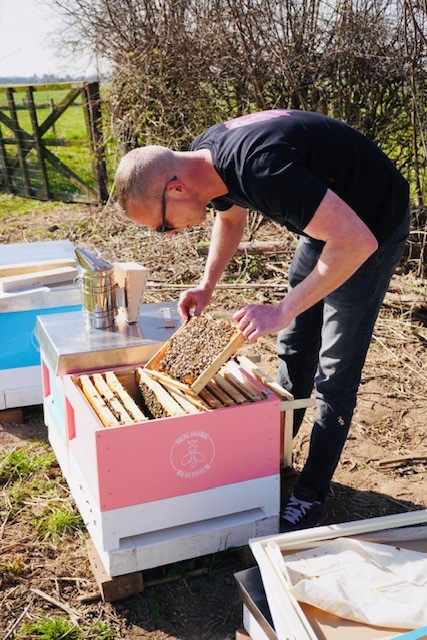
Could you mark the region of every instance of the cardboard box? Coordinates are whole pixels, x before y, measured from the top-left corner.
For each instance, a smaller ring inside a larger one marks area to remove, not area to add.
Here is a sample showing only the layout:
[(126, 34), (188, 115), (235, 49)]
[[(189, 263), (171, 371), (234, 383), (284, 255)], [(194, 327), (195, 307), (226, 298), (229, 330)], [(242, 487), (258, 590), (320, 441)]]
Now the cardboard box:
[[(253, 567), (234, 574), (235, 579), (238, 592), (242, 602), (242, 610), (243, 626), (250, 640), (278, 640), (278, 636), (276, 633), (268, 604), (260, 571), (258, 567)], [(390, 640), (426, 640), (427, 636), (427, 627), (399, 634), (385, 635)], [(368, 638), (369, 636), (365, 634), (366, 629), (362, 630), (356, 634), (357, 640)], [(349, 637), (353, 638), (353, 635), (347, 636), (347, 629), (342, 627), (339, 631), (340, 637), (345, 638)], [(380, 637), (381, 630), (377, 630), (377, 637)], [(325, 635), (318, 635), (321, 639), (325, 638)]]
[[(306, 604), (297, 602), (290, 594), (285, 581), (271, 558), (267, 548), (273, 544), (277, 544), (282, 554), (292, 553), (338, 537), (350, 536), (356, 539), (382, 543), (427, 552), (427, 509), (413, 512), (309, 529), (297, 532), (250, 540), (250, 546), (259, 566), (249, 573), (243, 572), (236, 574), (238, 589), (243, 602), (244, 626), (253, 640), (353, 640), (400, 639), (415, 640), (427, 637), (427, 628), (410, 631), (375, 627), (343, 619)], [(410, 526), (419, 524), (423, 526)]]

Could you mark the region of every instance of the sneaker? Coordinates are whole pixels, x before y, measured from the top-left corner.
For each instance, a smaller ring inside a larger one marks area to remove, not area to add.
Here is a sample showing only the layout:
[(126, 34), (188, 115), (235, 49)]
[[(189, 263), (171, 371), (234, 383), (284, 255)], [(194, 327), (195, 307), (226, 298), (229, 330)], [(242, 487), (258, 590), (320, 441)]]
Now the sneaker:
[(281, 515), (281, 526), (280, 531), (284, 533), (312, 527), (322, 524), (326, 519), (328, 515), (326, 509), (326, 501), (311, 501), (298, 498), (293, 494), (289, 500)]
[(293, 478), (298, 475), (298, 471), (291, 465), (286, 467), (281, 468), (281, 476), (284, 478)]

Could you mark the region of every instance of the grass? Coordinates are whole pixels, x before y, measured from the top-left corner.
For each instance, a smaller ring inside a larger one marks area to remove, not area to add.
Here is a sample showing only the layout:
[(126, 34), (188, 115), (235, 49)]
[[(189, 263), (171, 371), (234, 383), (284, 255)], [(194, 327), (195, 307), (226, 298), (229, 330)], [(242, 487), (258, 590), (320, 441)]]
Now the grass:
[(116, 632), (107, 625), (100, 621), (91, 629), (87, 637), (93, 638), (97, 640), (113, 640), (117, 636)]
[(18, 638), (32, 638), (40, 640), (81, 640), (85, 639), (98, 640), (112, 640), (117, 637), (117, 633), (107, 625), (100, 621), (88, 628), (83, 630), (73, 625), (64, 618), (53, 618), (48, 616), (33, 622), (27, 622), (22, 625)]
[(59, 489), (57, 480), (47, 480), (45, 476), (34, 475), (28, 480), (19, 479), (10, 484), (6, 483), (7, 489), (7, 495), (9, 506), (8, 511), (11, 516), (22, 514), (22, 511), (32, 504), (42, 495), (45, 499), (56, 499)]
[(149, 604), (150, 612), (154, 620), (156, 620), (160, 618), (163, 614), (165, 610), (165, 608), (163, 604), (157, 599), (152, 599), (152, 597), (149, 601)]
[[(50, 539), (55, 542), (67, 535), (72, 535), (82, 530), (83, 524), (81, 516), (76, 513), (74, 506), (67, 506), (68, 498), (62, 497), (63, 489), (60, 485), (58, 479), (49, 478), (48, 473), (52, 468), (56, 459), (54, 453), (46, 449), (47, 445), (39, 444), (36, 451), (30, 446), (17, 449), (0, 457), (0, 479), (7, 491), (7, 496), (5, 512), (9, 518), (17, 515), (21, 518), (29, 517), (41, 540)], [(34, 519), (34, 510), (37, 514)]]
[(69, 622), (63, 618), (53, 618), (49, 615), (34, 622), (24, 622), (19, 633), (18, 638), (32, 638), (40, 640), (89, 640), (114, 640), (117, 636), (116, 632), (103, 622), (100, 621), (88, 628), (83, 630)]
[(72, 509), (64, 507), (54, 507), (48, 504), (48, 509), (41, 517), (37, 518), (32, 521), (37, 530), (41, 540), (51, 539), (56, 542), (58, 539), (68, 535), (73, 535), (74, 533), (82, 530), (84, 525), (81, 516)]
[[(0, 562), (0, 585), (4, 593), (18, 589), (28, 578), (28, 589), (40, 577), (37, 566), (42, 570), (41, 555), (45, 549), (45, 562), (49, 563), (50, 553), (58, 553), (58, 542), (77, 544), (77, 548), (81, 546), (81, 538), (84, 525), (62, 477), (54, 455), (47, 443), (38, 440), (0, 455), (0, 521), (14, 534), (3, 540), (2, 558)], [(35, 616), (33, 608), (30, 620), (24, 618), (11, 637), (18, 639), (63, 640), (112, 640), (119, 635), (114, 627), (99, 619), (95, 622), (90, 616), (86, 621), (80, 620), (74, 624), (66, 618), (45, 614), (40, 608)], [(50, 568), (40, 574), (49, 581)]]
[(49, 451), (41, 452), (34, 451), (28, 447), (24, 447), (8, 453), (0, 455), (0, 480), (7, 482), (28, 476), (37, 471), (42, 471), (50, 468), (55, 460), (54, 454)]
[(22, 559), (18, 557), (14, 557), (11, 561), (7, 561), (0, 565), (0, 573), (7, 573), (18, 576), (23, 573), (25, 569), (25, 565), (22, 561)]
[[(45, 138), (62, 138), (74, 140), (80, 139), (86, 137), (86, 126), (82, 106), (82, 100), (79, 96), (65, 111), (48, 131), (44, 135)], [(37, 112), (37, 116), (39, 127), (50, 114), (55, 107), (59, 105), (69, 92), (67, 89), (51, 90), (46, 90), (33, 92), (34, 100)], [(27, 102), (27, 97), (25, 91), (18, 91), (14, 93), (15, 104), (17, 108), (17, 116), (19, 125), (28, 132), (32, 131), (31, 121), (29, 112), (26, 108)], [(0, 108), (7, 108), (7, 101), (5, 92), (0, 92)]]
[[(91, 187), (95, 185), (92, 159), (85, 116), (83, 106), (82, 97), (78, 96), (43, 135), (43, 140), (59, 140), (65, 142), (60, 145), (47, 145), (48, 149), (65, 165), (69, 168)], [(55, 107), (59, 105), (68, 93), (67, 89), (35, 91), (33, 95), (36, 108), (38, 124), (40, 127)], [(46, 162), (50, 191), (74, 194), (80, 193), (80, 189)], [(25, 91), (16, 91), (14, 95), (18, 125), (32, 135), (33, 129), (29, 110), (26, 108), (27, 98)], [(32, 149), (26, 157), (27, 171), (31, 188), (40, 188), (42, 184), (42, 177), (36, 152)], [(6, 144), (6, 152), (10, 161), (17, 158), (17, 146), (12, 144)], [(20, 170), (15, 170), (14, 175), (14, 186), (23, 188), (24, 183)], [(0, 90), (0, 108), (5, 109), (5, 114), (9, 116), (6, 94)], [(3, 137), (12, 137), (12, 133), (3, 123), (0, 128)]]
[(27, 215), (32, 213), (35, 211), (38, 213), (50, 212), (56, 210), (62, 210), (64, 207), (64, 203), (51, 201), (41, 201), (30, 198), (21, 197), (10, 194), (4, 194), (0, 193), (0, 220), (8, 218), (12, 213), (16, 216)]
[(171, 565), (168, 571), (168, 577), (171, 578), (179, 577), (185, 580), (188, 578), (188, 574), (195, 569), (196, 565), (195, 559), (188, 560), (177, 562)]
[(72, 625), (66, 620), (62, 618), (55, 618), (47, 617), (36, 622), (24, 623), (21, 629), (19, 636), (21, 638), (36, 638), (40, 640), (76, 640), (81, 637), (79, 629)]

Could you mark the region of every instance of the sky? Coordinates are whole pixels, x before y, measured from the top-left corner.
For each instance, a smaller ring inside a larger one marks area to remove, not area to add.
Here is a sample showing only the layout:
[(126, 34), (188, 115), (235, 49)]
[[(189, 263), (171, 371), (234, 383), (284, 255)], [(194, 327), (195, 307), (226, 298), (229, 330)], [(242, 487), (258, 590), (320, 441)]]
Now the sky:
[(58, 55), (49, 45), (49, 41), (59, 24), (61, 19), (41, 0), (0, 0), (0, 77), (17, 76), (28, 76), (49, 74), (77, 76), (83, 77), (95, 73), (94, 67), (89, 61), (80, 59), (74, 61)]

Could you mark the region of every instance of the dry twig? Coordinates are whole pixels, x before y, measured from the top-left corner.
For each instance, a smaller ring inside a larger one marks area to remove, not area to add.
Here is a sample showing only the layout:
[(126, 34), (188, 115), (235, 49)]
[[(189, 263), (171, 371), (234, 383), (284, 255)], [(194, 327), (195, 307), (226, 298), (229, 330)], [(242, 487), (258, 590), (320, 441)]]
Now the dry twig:
[(16, 628), (21, 621), (27, 614), (33, 602), (33, 598), (32, 598), (29, 603), (21, 613), (15, 620), (6, 632), (5, 637), (4, 635), (3, 640), (7, 640), (9, 638)]
[(392, 357), (400, 362), (400, 365), (408, 369), (414, 373), (426, 382), (427, 382), (427, 376), (424, 375), (414, 368), (406, 363), (402, 362), (401, 361), (399, 357), (384, 343), (384, 341), (379, 338), (374, 333), (373, 338), (373, 339), (379, 343)]
[(71, 608), (67, 604), (60, 602), (52, 597), (48, 594), (38, 589), (32, 588), (30, 590), (35, 594), (41, 597), (50, 603), (66, 612), (70, 617), (70, 618), (75, 625), (78, 626), (78, 619), (80, 618), (80, 614), (76, 610)]
[(384, 460), (378, 462), (378, 466), (383, 467), (398, 465), (403, 464), (409, 464), (419, 462), (427, 462), (427, 456), (406, 456), (402, 457), (391, 458)]

